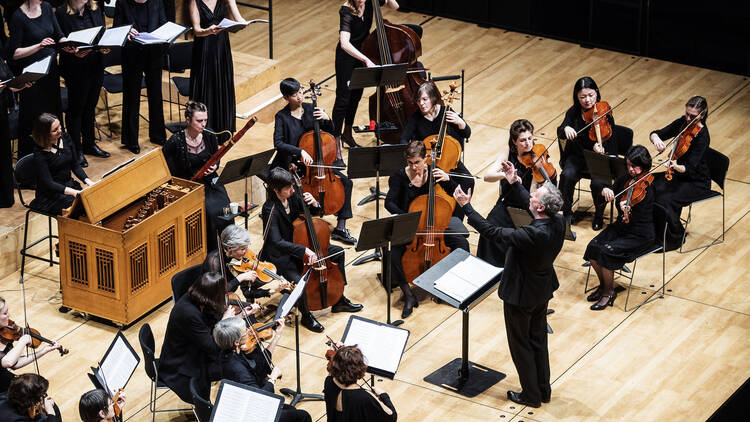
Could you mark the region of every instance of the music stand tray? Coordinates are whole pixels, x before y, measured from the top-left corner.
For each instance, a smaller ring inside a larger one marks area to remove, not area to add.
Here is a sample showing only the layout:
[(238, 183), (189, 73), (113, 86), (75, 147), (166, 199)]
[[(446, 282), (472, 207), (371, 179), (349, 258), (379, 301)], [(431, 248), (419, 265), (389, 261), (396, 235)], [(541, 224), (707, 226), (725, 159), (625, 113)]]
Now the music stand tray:
[(353, 69), (352, 75), (348, 87), (351, 90), (382, 86), (398, 86), (402, 84), (409, 66), (408, 62), (401, 64), (390, 64), (371, 67), (362, 67)]
[(584, 157), (592, 180), (600, 181), (609, 184), (618, 178), (627, 174), (626, 162), (625, 158), (614, 156), (600, 154), (589, 150), (584, 150)]
[(506, 209), (515, 227), (518, 228), (529, 225), (533, 220), (528, 211), (517, 207), (508, 206)]
[(373, 147), (366, 147), (354, 148), (349, 151), (347, 172), (349, 179), (363, 178), (380, 176), (388, 176), (405, 167), (406, 163), (404, 155), (407, 145), (397, 144), (392, 145), (385, 145)]
[[(236, 159), (226, 163), (223, 170), (215, 184), (218, 185), (225, 185), (240, 180), (245, 180), (244, 206), (248, 205), (248, 196), (247, 179), (263, 172), (268, 165), (275, 152), (274, 148), (266, 151), (249, 156)], [(247, 229), (248, 225), (249, 211), (257, 206), (257, 204), (251, 204), (247, 208), (242, 211), (235, 214), (231, 214), (217, 217), (221, 220), (234, 222), (234, 219), (238, 216), (243, 216), (245, 219), (245, 228)]]

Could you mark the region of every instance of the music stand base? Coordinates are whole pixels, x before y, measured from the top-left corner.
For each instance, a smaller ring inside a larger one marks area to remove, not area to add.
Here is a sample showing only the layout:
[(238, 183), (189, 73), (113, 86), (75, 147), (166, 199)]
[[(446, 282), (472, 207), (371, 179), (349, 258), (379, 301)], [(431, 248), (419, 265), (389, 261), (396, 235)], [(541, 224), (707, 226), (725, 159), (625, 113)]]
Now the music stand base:
[(288, 396), (292, 396), (292, 400), (289, 404), (294, 407), (300, 402), (304, 400), (320, 400), (320, 401), (324, 400), (323, 395), (317, 394), (303, 393), (292, 389), (286, 388), (281, 388), (279, 391), (283, 394)]
[[(375, 189), (374, 187), (370, 187), (370, 191), (371, 193), (360, 201), (358, 202), (357, 206), (362, 206), (370, 202), (375, 201), (378, 195), (375, 193)], [(386, 198), (386, 194), (382, 192), (378, 192), (378, 193), (382, 198)]]
[(363, 264), (370, 261), (378, 261), (380, 260), (382, 256), (380, 250), (381, 249), (376, 249), (373, 253), (356, 259), (352, 264), (354, 266)]
[(480, 364), (468, 361), (469, 375), (462, 379), (460, 372), (462, 367), (462, 358), (456, 358), (424, 378), (424, 381), (459, 394), (465, 397), (471, 398), (476, 396), (485, 391), (506, 377), (504, 373), (499, 372)]

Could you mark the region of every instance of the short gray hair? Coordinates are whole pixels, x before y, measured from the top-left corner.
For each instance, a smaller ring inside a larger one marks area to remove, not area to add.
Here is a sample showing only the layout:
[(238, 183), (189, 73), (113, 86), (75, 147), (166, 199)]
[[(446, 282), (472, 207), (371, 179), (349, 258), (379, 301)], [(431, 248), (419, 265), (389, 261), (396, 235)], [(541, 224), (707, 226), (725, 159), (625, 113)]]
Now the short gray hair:
[(220, 237), (222, 245), (226, 248), (233, 250), (242, 247), (246, 247), (249, 245), (251, 240), (250, 235), (246, 230), (239, 226), (233, 224), (226, 227), (222, 232)]
[(221, 350), (232, 350), (235, 346), (235, 342), (240, 340), (246, 329), (246, 325), (243, 319), (239, 317), (233, 317), (231, 318), (223, 319), (216, 324), (213, 330), (213, 336), (214, 340)]
[(563, 200), (561, 194), (559, 190), (555, 185), (548, 181), (547, 180), (542, 187), (546, 189), (546, 193), (540, 196), (539, 199), (540, 203), (545, 207), (544, 213), (551, 217), (557, 214), (561, 209), (563, 204)]

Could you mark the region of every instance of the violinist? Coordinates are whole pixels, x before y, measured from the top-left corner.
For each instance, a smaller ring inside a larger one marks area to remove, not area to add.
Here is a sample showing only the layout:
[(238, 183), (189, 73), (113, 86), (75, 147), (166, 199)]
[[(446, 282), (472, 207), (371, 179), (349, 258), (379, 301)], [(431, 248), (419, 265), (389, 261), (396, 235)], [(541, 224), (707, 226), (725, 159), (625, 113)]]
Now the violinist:
[[(246, 351), (245, 346), (253, 335), (241, 317), (235, 317), (220, 321), (214, 328), (213, 337), (216, 343), (221, 350), (220, 357), (222, 372), (222, 378), (274, 393), (276, 384), (282, 375), (281, 367), (272, 364), (272, 356), (284, 327), (284, 319), (280, 317), (272, 339), (266, 348), (257, 346), (250, 352)], [(284, 404), (280, 413), (280, 422), (311, 421), (311, 417), (308, 412), (296, 409), (292, 406)]]
[[(164, 145), (162, 151), (172, 176), (190, 180), (206, 163), (219, 148), (217, 136), (212, 132), (205, 129), (208, 119), (208, 110), (204, 104), (190, 100), (185, 106), (185, 114), (186, 128), (174, 133)], [(207, 236), (207, 250), (217, 249), (215, 233), (231, 223), (218, 218), (229, 205), (230, 201), (225, 187), (214, 183), (218, 176), (216, 172), (219, 166), (218, 162), (206, 171), (201, 180), (204, 186)]]
[[(300, 138), (304, 133), (313, 129), (314, 121), (318, 120), (322, 131), (333, 131), (333, 125), (328, 115), (320, 108), (314, 108), (311, 104), (303, 102), (304, 96), (300, 83), (294, 78), (286, 78), (280, 84), (280, 90), (288, 105), (275, 114), (274, 141), (274, 146), (277, 150), (277, 154), (270, 168), (280, 167), (288, 170), (289, 164), (298, 161), (307, 166), (313, 164), (313, 157), (306, 151), (298, 147)], [(352, 236), (346, 227), (346, 221), (352, 217), (351, 197), (353, 184), (337, 167), (332, 172), (339, 177), (344, 187), (345, 196), (344, 205), (337, 213), (337, 225), (331, 234), (332, 238), (348, 244), (355, 244), (357, 239)], [(314, 171), (309, 166), (307, 171)], [(340, 165), (343, 166), (343, 160)]]
[[(678, 248), (682, 243), (684, 231), (680, 218), (682, 207), (690, 203), (712, 186), (709, 168), (704, 156), (710, 145), (710, 137), (706, 122), (708, 115), (708, 107), (706, 99), (700, 96), (692, 96), (685, 105), (685, 115), (677, 119), (662, 129), (651, 132), (650, 139), (659, 153), (671, 151), (672, 146), (666, 147), (664, 140), (675, 136), (687, 125), (693, 123), (690, 129), (698, 132), (693, 136), (686, 135), (682, 142), (688, 142), (689, 146), (685, 153), (667, 163), (673, 174), (672, 180), (666, 180), (665, 173), (655, 174), (654, 187), (656, 197), (654, 210), (655, 214), (656, 233), (663, 233), (664, 226), (667, 225), (667, 241), (665, 247), (666, 251)], [(687, 141), (688, 136), (692, 139)]]
[(123, 390), (117, 396), (117, 402), (113, 401), (104, 389), (95, 389), (87, 392), (82, 395), (79, 401), (79, 415), (82, 422), (111, 422), (116, 415), (115, 404), (121, 412), (125, 405), (127, 396)]
[[(408, 212), (410, 204), (415, 198), (428, 193), (429, 188), (428, 177), (434, 177), (436, 182), (450, 195), (454, 192), (459, 185), (464, 186), (467, 190), (473, 188), (473, 178), (460, 178), (458, 182), (453, 180), (449, 174), (436, 167), (432, 175), (428, 175), (428, 167), (426, 155), (426, 148), (422, 140), (417, 140), (409, 143), (405, 153), (407, 166), (389, 177), (389, 189), (385, 202), (385, 208), (392, 214), (403, 214)], [(391, 267), (392, 281), (401, 288), (404, 294), (404, 307), (402, 311), (402, 318), (408, 317), (412, 312), (414, 307), (418, 307), (418, 302), (406, 280), (402, 263), (402, 257), (406, 250), (406, 245), (392, 246)], [(463, 234), (445, 235), (445, 244), (452, 250), (459, 248), (469, 251), (469, 242)], [(464, 215), (454, 212), (449, 224), (447, 233), (466, 233), (467, 230), (457, 215)], [(468, 170), (463, 171), (456, 169), (452, 173), (469, 175)]]
[[(632, 199), (629, 205), (627, 199), (627, 191), (616, 199), (615, 194), (621, 192), (632, 183), (642, 178), (651, 168), (652, 160), (648, 151), (643, 145), (635, 145), (626, 153), (628, 175), (620, 178), (615, 182), (613, 187), (605, 187), (602, 191), (602, 195), (607, 202), (615, 201), (618, 211), (618, 219), (590, 241), (586, 249), (584, 256), (596, 273), (600, 284), (586, 299), (590, 302), (596, 302), (589, 309), (599, 311), (613, 305), (616, 295), (614, 288), (614, 271), (618, 270), (654, 245), (654, 231), (652, 205), (655, 199), (654, 187), (650, 183), (650, 175), (639, 183), (636, 189), (645, 188), (644, 196), (636, 204)], [(628, 213), (628, 218), (624, 217), (624, 210)]]
[[(19, 369), (31, 363), (36, 359), (45, 355), (51, 351), (60, 349), (61, 345), (57, 343), (50, 345), (46, 345), (41, 349), (29, 354), (24, 354), (24, 349), (32, 344), (32, 337), (28, 334), (23, 334), (15, 343), (11, 340), (0, 337), (0, 393), (6, 392), (10, 383), (14, 376), (8, 369)], [(12, 324), (8, 306), (4, 298), (0, 297), (0, 328), (5, 328)]]
[[(511, 124), (509, 132), (508, 149), (500, 152), (495, 162), (488, 168), (483, 177), (484, 182), (493, 182), (500, 181), (500, 195), (495, 205), (487, 217), (488, 222), (499, 227), (511, 228), (515, 227), (506, 207), (527, 208), (517, 189), (512, 189), (502, 170), (502, 163), (508, 161), (512, 163), (515, 169), (526, 169), (521, 171), (521, 184), (531, 194), (544, 184), (535, 180), (532, 169), (525, 167), (524, 162), (531, 158), (530, 154), (535, 144), (533, 124), (525, 119), (518, 119)], [(480, 236), (477, 251), (477, 256), (493, 265), (504, 267), (506, 244), (494, 242), (484, 236)], [(541, 167), (541, 161), (533, 157), (532, 165)], [(551, 177), (552, 184), (556, 184), (556, 176), (547, 174)]]
[(4, 422), (61, 422), (61, 413), (53, 399), (46, 394), (50, 383), (43, 376), (32, 373), (26, 373), (18, 376), (11, 381), (7, 394), (0, 396), (0, 420)]
[[(566, 112), (564, 120), (557, 129), (557, 134), (562, 146), (560, 164), (562, 171), (560, 176), (559, 187), (563, 197), (563, 213), (569, 226), (572, 219), (572, 206), (575, 187), (579, 180), (589, 173), (583, 151), (588, 150), (610, 155), (617, 154), (618, 148), (616, 136), (614, 132), (610, 139), (603, 143), (603, 150), (598, 148), (600, 144), (590, 139), (589, 130), (580, 130), (588, 124), (584, 119), (584, 113), (592, 109), (601, 99), (599, 88), (593, 79), (587, 76), (581, 78), (576, 81), (573, 92), (573, 104)], [(595, 209), (592, 225), (593, 230), (600, 230), (603, 226), (603, 215), (606, 204), (601, 193), (605, 183), (595, 180), (591, 180), (591, 193)], [(610, 126), (614, 128), (614, 119), (611, 112), (601, 119), (606, 119)]]
[(330, 375), (326, 377), (324, 384), (324, 397), (328, 422), (393, 422), (397, 420), (397, 412), (388, 394), (377, 386), (364, 388), (359, 385), (359, 380), (365, 376), (367, 367), (362, 353), (357, 346), (341, 346), (331, 358)]
[[(205, 274), (190, 287), (187, 293), (177, 300), (170, 314), (160, 355), (158, 372), (160, 379), (185, 402), (192, 403), (192, 397), (189, 386), (190, 378), (198, 378), (201, 397), (208, 397), (210, 381), (219, 379), (220, 368), (218, 362), (219, 350), (215, 343), (211, 334), (214, 326), (219, 320), (234, 317), (239, 313), (235, 306), (227, 306), (226, 282), (220, 273), (210, 272)], [(247, 315), (255, 314), (260, 307), (256, 304), (243, 308), (238, 311)]]
[[(446, 113), (446, 108), (439, 103), (441, 98), (440, 93), (436, 85), (432, 82), (425, 82), (419, 86), (416, 95), (416, 101), (419, 110), (409, 117), (403, 130), (401, 136), (401, 143), (406, 144), (414, 140), (422, 140), (431, 135), (439, 133), (444, 113), (447, 124), (446, 134), (451, 136), (463, 144), (463, 140), (469, 138), (471, 134), (471, 129), (468, 124), (455, 111), (449, 110)], [(459, 166), (463, 166), (462, 162)]]
[[(301, 276), (300, 272), (303, 262), (312, 263), (324, 257), (319, 257), (310, 249), (293, 242), (294, 222), (303, 212), (303, 203), (294, 192), (293, 177), (287, 170), (278, 167), (271, 170), (267, 182), (269, 194), (267, 199), (263, 206), (261, 215), (263, 220), (264, 229), (268, 229), (268, 236), (260, 259), (273, 263), (277, 268), (280, 274), (288, 280), (295, 281), (299, 280)], [(315, 318), (308, 308), (305, 294), (297, 304), (302, 315), (301, 324), (313, 332), (322, 332), (324, 328)], [(342, 247), (335, 245), (330, 245), (327, 252), (331, 259), (338, 267), (345, 280), (345, 258)], [(342, 295), (341, 299), (332, 306), (331, 312), (357, 312), (364, 307), (360, 304), (353, 304), (346, 296)], [(314, 214), (319, 205), (313, 196), (306, 191), (303, 196), (305, 201), (311, 208)]]

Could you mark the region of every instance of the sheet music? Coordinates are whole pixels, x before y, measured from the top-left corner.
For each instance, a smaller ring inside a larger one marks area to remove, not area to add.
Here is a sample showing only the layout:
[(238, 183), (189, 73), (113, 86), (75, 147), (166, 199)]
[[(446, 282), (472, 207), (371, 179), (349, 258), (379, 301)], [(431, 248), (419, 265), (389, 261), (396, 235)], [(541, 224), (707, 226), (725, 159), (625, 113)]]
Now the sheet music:
[(150, 34), (157, 38), (161, 39), (166, 42), (171, 42), (175, 38), (184, 32), (186, 29), (185, 27), (174, 23), (169, 21), (166, 22), (166, 23), (155, 30)]
[(214, 422), (228, 422), (245, 421), (266, 422), (274, 422), (279, 408), (279, 397), (258, 393), (254, 391), (223, 382), (215, 407), (211, 420)]
[(50, 64), (52, 56), (48, 56), (40, 60), (29, 65), (23, 69), (22, 73), (30, 73), (47, 74)]
[(72, 32), (67, 36), (67, 41), (71, 41), (78, 42), (85, 44), (90, 44), (101, 30), (102, 26), (94, 27)]
[(120, 388), (124, 388), (135, 369), (138, 363), (137, 356), (134, 356), (131, 350), (125, 343), (122, 336), (117, 336), (114, 344), (99, 367), (100, 377), (106, 381), (106, 385), (110, 390), (110, 395), (113, 396)]
[(454, 266), (434, 282), (434, 288), (461, 302), (465, 300), (490, 280), (500, 273), (502, 269), (489, 264), (473, 255), (469, 255), (463, 260)]
[(362, 352), (368, 366), (395, 374), (397, 370), (409, 334), (407, 330), (358, 318), (351, 318), (343, 343), (348, 346), (357, 345)]
[(283, 318), (288, 315), (294, 305), (303, 293), (310, 273), (309, 269), (300, 279), (292, 292), (288, 297), (286, 301), (282, 304), (282, 308), (279, 317)]
[(121, 46), (129, 33), (133, 25), (124, 25), (126, 26), (115, 27), (107, 29), (102, 36), (97, 45), (107, 47)]
[(245, 23), (243, 23), (232, 20), (225, 18), (218, 24), (219, 27), (224, 28), (230, 28), (236, 26), (240, 26), (244, 27), (251, 22)]

